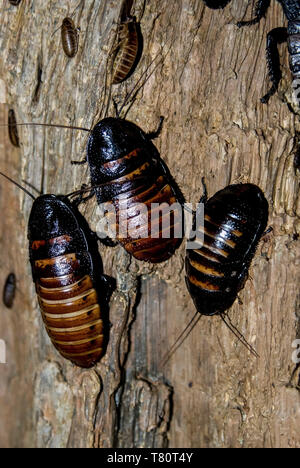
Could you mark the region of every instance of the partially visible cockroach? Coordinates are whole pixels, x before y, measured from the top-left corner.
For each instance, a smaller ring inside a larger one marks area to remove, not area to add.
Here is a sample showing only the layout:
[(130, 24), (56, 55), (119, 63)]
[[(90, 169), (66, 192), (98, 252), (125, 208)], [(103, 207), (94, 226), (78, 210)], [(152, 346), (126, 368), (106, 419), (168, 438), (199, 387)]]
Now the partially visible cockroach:
[[(268, 217), (268, 203), (260, 188), (252, 184), (238, 184), (228, 186), (209, 199), (205, 193), (199, 202), (204, 204), (204, 226), (194, 226), (196, 234), (192, 241), (198, 243), (198, 247), (186, 250), (186, 284), (197, 311), (189, 324), (179, 338), (180, 340), (184, 334), (196, 325), (202, 315), (212, 316), (219, 315), (226, 324), (251, 352), (257, 356), (252, 347), (232, 324), (229, 318), (225, 313), (232, 305), (236, 299), (239, 291), (243, 288), (248, 276), (248, 271), (260, 239), (266, 229)], [(178, 339), (167, 356), (171, 355), (178, 347)], [(200, 236), (204, 236), (201, 243)], [(228, 317), (229, 323), (224, 318)]]
[(11, 142), (13, 146), (18, 147), (20, 146), (18, 133), (16, 123), (16, 119), (15, 114), (13, 109), (10, 109), (8, 113), (8, 130), (10, 142)]
[[(300, 80), (300, 4), (299, 0), (278, 0), (282, 7), (285, 15), (288, 21), (288, 27), (282, 27), (276, 28), (269, 32), (267, 36), (267, 61), (269, 74), (272, 86), (266, 95), (260, 99), (262, 103), (267, 103), (271, 96), (274, 95), (278, 88), (282, 75), (280, 68), (280, 60), (277, 45), (288, 41), (288, 48), (290, 56), (290, 67), (294, 80)], [(256, 6), (256, 10), (254, 20), (239, 22), (237, 27), (249, 26), (257, 23), (265, 16), (270, 5), (270, 0), (259, 0)]]
[(61, 27), (61, 34), (62, 46), (65, 53), (69, 58), (73, 58), (77, 53), (78, 49), (78, 31), (73, 21), (70, 17), (66, 17), (63, 21)]
[(32, 274), (44, 323), (48, 334), (53, 344), (62, 356), (79, 366), (87, 368), (92, 366), (103, 356), (107, 339), (106, 321), (104, 312), (112, 286), (102, 272), (102, 263), (98, 252), (97, 241), (85, 220), (67, 196), (47, 195), (42, 195), (36, 198), (29, 192), (4, 174), (0, 173), (32, 197), (34, 201), (28, 223), (29, 255), (32, 270)]
[[(161, 130), (162, 120), (157, 131), (147, 134), (143, 130), (133, 123), (121, 118), (105, 118), (96, 124), (90, 134), (87, 147), (87, 159), (78, 164), (88, 162), (91, 176), (91, 186), (97, 198), (99, 205), (110, 202), (116, 213), (116, 223), (107, 215), (108, 225), (116, 229), (116, 240), (131, 254), (139, 260), (155, 263), (164, 261), (171, 257), (182, 241), (182, 217), (175, 207), (174, 211), (160, 214), (155, 223), (150, 223), (158, 209), (153, 208), (154, 204), (164, 204), (169, 207), (174, 203), (181, 205), (183, 201), (183, 197), (178, 187), (151, 140), (157, 137)], [(135, 237), (128, 232), (123, 235), (121, 227), (121, 223), (127, 227), (138, 228), (139, 236)], [(140, 212), (142, 203), (148, 210), (146, 217)], [(163, 227), (169, 219), (169, 229)]]
[(131, 76), (139, 61), (142, 53), (143, 41), (139, 23), (136, 22), (136, 17), (130, 15), (130, 11), (132, 2), (125, 1), (120, 16), (120, 23), (118, 31), (118, 42), (114, 54), (112, 73), (112, 84), (118, 84), (124, 81)]
[(3, 290), (3, 302), (6, 307), (10, 309), (13, 305), (15, 296), (16, 288), (16, 277), (14, 273), (10, 273), (7, 277)]
[(17, 6), (20, 2), (22, 0), (9, 0), (10, 4), (15, 5), (13, 6)]
[(206, 6), (212, 9), (221, 9), (225, 7), (231, 0), (203, 0)]

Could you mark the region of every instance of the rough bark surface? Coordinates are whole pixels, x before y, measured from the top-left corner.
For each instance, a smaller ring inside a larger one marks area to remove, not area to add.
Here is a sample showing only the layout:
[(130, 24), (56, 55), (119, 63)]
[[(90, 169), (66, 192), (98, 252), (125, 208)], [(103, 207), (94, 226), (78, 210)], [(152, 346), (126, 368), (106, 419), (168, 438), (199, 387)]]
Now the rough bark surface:
[[(124, 107), (127, 117), (147, 131), (155, 129), (161, 114), (165, 117), (163, 131), (156, 144), (188, 201), (196, 204), (202, 194), (201, 177), (205, 176), (210, 195), (227, 185), (239, 181), (255, 183), (263, 189), (270, 204), (270, 223), (274, 232), (261, 243), (251, 267), (249, 280), (230, 312), (231, 319), (261, 356), (254, 359), (217, 317), (202, 317), (198, 325), (163, 369), (161, 359), (195, 312), (184, 283), (184, 244), (168, 262), (158, 266), (144, 265), (130, 258), (120, 247), (100, 249), (106, 273), (117, 279), (117, 288), (110, 303), (110, 340), (106, 355), (94, 369), (88, 371), (77, 368), (61, 358), (52, 346), (42, 324), (29, 268), (26, 233), (31, 200), (4, 179), (0, 181), (0, 229), (1, 261), (0, 284), (4, 284), (7, 274), (14, 270), (18, 279), (16, 300), (12, 311), (0, 305), (0, 339), (6, 340), (7, 364), (0, 364), (0, 446), (9, 447), (299, 447), (299, 372), (292, 360), (292, 343), (299, 335), (299, 261), (300, 205), (299, 174), (295, 175), (293, 164), (295, 133), (300, 130), (299, 118), (288, 109), (287, 102), (292, 94), (286, 44), (280, 47), (284, 78), (278, 94), (271, 98), (269, 105), (262, 105), (259, 100), (268, 86), (265, 53), (266, 34), (271, 28), (287, 24), (278, 2), (273, 2), (266, 20), (250, 29), (239, 30), (235, 25), (238, 20), (253, 15), (253, 9), (247, 0), (234, 0), (223, 10), (209, 10), (201, 0), (135, 0), (134, 7), (144, 38), (143, 56), (133, 76), (123, 84), (112, 88), (112, 94), (121, 104), (140, 77), (142, 86), (132, 103)], [(89, 127), (102, 117), (109, 103), (108, 115), (115, 115), (109, 96), (109, 58), (114, 45), (121, 1), (113, 0), (58, 1), (24, 0), (15, 8), (6, 1), (1, 2), (0, 51), (0, 123), (6, 123), (8, 108), (14, 108), (19, 122), (42, 122)], [(0, 130), (0, 170), (19, 181), (23, 179), (40, 189), (43, 176), (45, 193), (68, 193), (88, 182), (88, 168), (70, 166), (70, 160), (84, 158), (87, 135), (83, 132), (43, 127), (19, 127), (21, 149), (12, 148), (5, 127)], [(58, 28), (64, 17), (71, 15), (77, 6), (73, 19), (80, 28), (78, 55), (70, 60), (62, 53)], [(94, 199), (81, 209), (94, 229), (100, 219)]]

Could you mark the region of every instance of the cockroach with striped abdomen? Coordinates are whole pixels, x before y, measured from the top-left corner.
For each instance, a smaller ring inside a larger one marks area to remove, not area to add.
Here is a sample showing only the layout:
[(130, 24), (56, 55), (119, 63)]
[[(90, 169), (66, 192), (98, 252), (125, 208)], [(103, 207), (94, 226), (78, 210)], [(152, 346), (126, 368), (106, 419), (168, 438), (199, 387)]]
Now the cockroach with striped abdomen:
[(112, 71), (112, 84), (118, 84), (124, 81), (131, 76), (139, 61), (142, 53), (143, 44), (143, 40), (140, 28), (140, 24), (136, 21), (136, 17), (131, 15), (130, 13), (132, 1), (125, 0), (120, 17), (120, 23), (118, 31), (118, 42), (114, 52)]
[(10, 142), (11, 142), (13, 146), (18, 147), (20, 147), (19, 138), (17, 129), (16, 120), (15, 114), (13, 109), (10, 109), (8, 113), (8, 130)]
[[(116, 238), (127, 251), (139, 260), (155, 263), (164, 261), (171, 257), (182, 241), (182, 224), (181, 213), (176, 207), (172, 213), (162, 213), (157, 220), (156, 236), (152, 236), (153, 220), (156, 209), (153, 204), (164, 204), (168, 207), (183, 203), (183, 197), (178, 187), (151, 140), (157, 137), (160, 132), (162, 121), (157, 132), (147, 133), (133, 123), (121, 118), (105, 118), (96, 124), (90, 134), (87, 147), (87, 159), (78, 164), (88, 162), (91, 176), (91, 187), (97, 198), (99, 205), (109, 202), (114, 208), (117, 215)], [(121, 219), (128, 220), (128, 224), (134, 227), (139, 226), (140, 236), (123, 235), (120, 231)], [(147, 207), (147, 218), (143, 216), (140, 211), (141, 204)], [(164, 222), (169, 219), (169, 232), (164, 231)], [(108, 224), (113, 223), (108, 216)]]
[[(241, 335), (231, 322), (227, 322), (225, 313), (233, 304), (239, 292), (243, 288), (248, 276), (248, 271), (258, 244), (266, 228), (268, 219), (268, 203), (260, 188), (252, 184), (237, 184), (228, 186), (208, 199), (206, 193), (199, 202), (204, 204), (204, 222), (202, 226), (194, 226), (194, 234), (196, 245), (186, 250), (186, 284), (197, 311), (192, 320), (180, 336), (179, 341), (185, 333), (195, 326), (202, 315), (212, 316), (219, 315), (227, 325), (249, 350), (258, 355)], [(171, 349), (171, 355), (177, 347), (178, 339)], [(201, 243), (200, 236), (204, 237)]]
[(11, 273), (7, 276), (3, 290), (3, 302), (5, 306), (9, 309), (13, 307), (14, 299), (15, 299), (16, 287), (16, 277), (14, 273)]
[[(269, 32), (267, 36), (267, 60), (270, 78), (272, 83), (272, 87), (265, 96), (261, 98), (262, 103), (267, 103), (269, 99), (277, 91), (282, 76), (280, 68), (280, 60), (277, 45), (287, 41), (290, 58), (290, 68), (297, 87), (299, 88), (300, 83), (296, 83), (296, 80), (300, 80), (300, 4), (299, 0), (278, 0), (282, 7), (285, 15), (288, 21), (288, 27), (282, 27), (276, 28)], [(256, 7), (256, 13), (254, 19), (248, 21), (238, 22), (239, 27), (252, 25), (258, 23), (265, 15), (270, 5), (270, 0), (258, 0)]]
[(47, 195), (42, 195), (36, 198), (23, 187), (1, 173), (6, 178), (17, 185), (34, 199), (28, 223), (29, 255), (33, 277), (43, 320), (48, 334), (53, 344), (62, 356), (79, 366), (87, 368), (93, 366), (103, 355), (107, 340), (107, 320), (105, 311), (111, 290), (109, 279), (102, 274), (102, 265), (97, 246), (97, 241), (85, 220), (67, 196)]

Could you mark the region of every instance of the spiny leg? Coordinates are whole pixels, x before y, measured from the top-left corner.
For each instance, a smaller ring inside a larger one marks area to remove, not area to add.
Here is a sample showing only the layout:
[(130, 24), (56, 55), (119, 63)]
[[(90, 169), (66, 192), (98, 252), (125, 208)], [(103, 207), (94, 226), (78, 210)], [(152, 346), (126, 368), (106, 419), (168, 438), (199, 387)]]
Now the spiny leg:
[(261, 98), (261, 103), (267, 103), (271, 96), (275, 94), (278, 89), (279, 83), (282, 77), (282, 74), (280, 68), (280, 59), (277, 45), (287, 41), (288, 34), (287, 33), (287, 28), (280, 27), (282, 28), (276, 28), (269, 32), (267, 36), (267, 46), (266, 51), (268, 71), (272, 86), (266, 95)]
[(238, 28), (245, 26), (250, 26), (259, 23), (261, 19), (265, 16), (268, 9), (270, 5), (270, 0), (258, 0), (255, 9), (255, 16), (252, 20), (248, 21), (242, 21), (237, 23)]

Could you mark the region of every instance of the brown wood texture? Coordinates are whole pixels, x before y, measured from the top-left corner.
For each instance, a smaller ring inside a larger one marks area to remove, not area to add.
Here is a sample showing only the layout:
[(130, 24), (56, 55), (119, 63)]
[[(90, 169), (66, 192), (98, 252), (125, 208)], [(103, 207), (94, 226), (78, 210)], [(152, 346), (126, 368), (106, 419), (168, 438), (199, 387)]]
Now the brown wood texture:
[[(127, 118), (149, 132), (157, 127), (160, 114), (165, 117), (162, 133), (155, 143), (188, 201), (195, 204), (202, 194), (201, 177), (205, 176), (210, 195), (229, 184), (240, 181), (255, 183), (263, 189), (270, 205), (269, 223), (274, 229), (260, 245), (251, 267), (249, 280), (229, 313), (231, 319), (261, 356), (255, 360), (218, 317), (203, 317), (188, 338), (163, 369), (162, 358), (195, 312), (184, 282), (184, 243), (169, 261), (159, 265), (146, 265), (131, 258), (120, 246), (113, 248), (100, 246), (105, 273), (117, 278), (117, 288), (110, 303), (110, 340), (105, 357), (93, 370), (81, 370), (62, 358), (53, 347), (44, 329), (30, 273), (26, 228), (32, 200), (2, 178), (0, 182), (0, 229), (1, 261), (0, 284), (4, 285), (7, 274), (14, 270), (18, 278), (16, 300), (12, 310), (0, 305), (0, 338), (6, 342), (7, 364), (0, 364), (0, 446), (8, 447), (299, 447), (300, 398), (299, 393), (299, 370), (292, 360), (292, 344), (299, 334), (299, 260), (300, 206), (299, 177), (293, 170), (295, 134), (300, 131), (299, 118), (289, 110), (286, 102), (291, 97), (291, 78), (286, 45), (280, 46), (284, 77), (278, 94), (271, 98), (269, 105), (262, 105), (259, 99), (268, 87), (265, 53), (266, 34), (271, 28), (286, 25), (280, 3), (273, 1), (266, 19), (252, 28), (238, 30), (236, 22), (253, 14), (253, 2), (234, 0), (223, 10), (210, 10), (199, 0), (135, 0), (133, 13), (140, 19), (144, 42), (143, 57), (130, 80), (112, 88), (112, 94), (120, 104), (140, 78), (141, 89), (123, 111), (128, 110)], [(6, 123), (9, 108), (14, 108), (18, 122), (41, 122), (90, 127), (103, 116), (108, 102), (108, 115), (114, 116), (114, 108), (109, 97), (109, 59), (116, 40), (117, 24), (122, 2), (115, 0), (57, 1), (27, 0), (14, 7), (4, 0), (0, 9), (0, 72), (1, 122)], [(0, 169), (21, 183), (23, 178), (40, 190), (44, 173), (44, 192), (67, 193), (88, 182), (88, 168), (70, 166), (71, 159), (81, 160), (85, 154), (87, 133), (56, 128), (19, 127), (20, 149), (11, 146), (6, 128), (0, 128)], [(80, 28), (78, 54), (70, 59), (63, 54), (58, 28), (64, 17), (70, 16), (78, 5), (72, 20)], [(81, 209), (94, 230), (101, 218), (94, 198)]]

